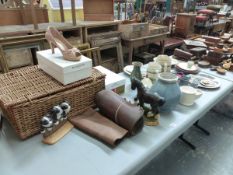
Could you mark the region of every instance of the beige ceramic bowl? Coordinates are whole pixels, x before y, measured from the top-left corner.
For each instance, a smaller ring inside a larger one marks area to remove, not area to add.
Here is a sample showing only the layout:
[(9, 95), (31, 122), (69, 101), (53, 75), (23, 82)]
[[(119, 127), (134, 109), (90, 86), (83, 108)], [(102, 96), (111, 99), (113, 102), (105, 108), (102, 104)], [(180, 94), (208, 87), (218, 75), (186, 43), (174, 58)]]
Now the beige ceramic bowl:
[(233, 48), (228, 48), (228, 52), (232, 54), (233, 52)]

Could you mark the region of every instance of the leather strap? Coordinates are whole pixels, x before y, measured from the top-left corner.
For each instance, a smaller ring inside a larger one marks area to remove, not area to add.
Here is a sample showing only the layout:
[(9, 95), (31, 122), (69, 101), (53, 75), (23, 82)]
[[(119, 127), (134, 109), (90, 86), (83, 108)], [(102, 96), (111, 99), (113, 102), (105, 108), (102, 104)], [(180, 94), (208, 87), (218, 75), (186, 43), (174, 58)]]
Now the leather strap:
[(119, 124), (118, 123), (118, 113), (123, 104), (124, 103), (120, 103), (120, 104), (117, 109), (114, 116), (115, 116), (115, 123)]

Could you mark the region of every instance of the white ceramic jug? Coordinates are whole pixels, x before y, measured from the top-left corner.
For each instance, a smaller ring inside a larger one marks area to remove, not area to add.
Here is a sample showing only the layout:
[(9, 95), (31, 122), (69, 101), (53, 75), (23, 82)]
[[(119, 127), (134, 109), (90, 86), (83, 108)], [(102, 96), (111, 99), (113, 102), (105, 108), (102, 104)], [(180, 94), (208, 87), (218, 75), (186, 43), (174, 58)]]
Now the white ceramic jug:
[(202, 94), (202, 91), (194, 88), (190, 86), (182, 86), (180, 87), (181, 93), (180, 104), (187, 106), (190, 106), (194, 104), (195, 100), (199, 98)]
[(162, 66), (162, 72), (170, 72), (171, 68), (171, 58), (167, 55), (158, 55), (155, 59), (154, 57), (154, 61)]

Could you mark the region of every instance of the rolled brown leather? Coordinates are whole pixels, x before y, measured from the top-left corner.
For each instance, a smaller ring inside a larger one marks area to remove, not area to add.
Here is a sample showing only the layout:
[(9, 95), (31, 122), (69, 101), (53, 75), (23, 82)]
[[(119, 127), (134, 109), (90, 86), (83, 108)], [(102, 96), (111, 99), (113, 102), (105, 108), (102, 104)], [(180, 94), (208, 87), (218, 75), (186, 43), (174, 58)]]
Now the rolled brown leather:
[(103, 116), (94, 110), (90, 108), (82, 114), (75, 117), (68, 118), (70, 119), (68, 120), (77, 128), (92, 136), (93, 136), (112, 146), (116, 146), (126, 135), (128, 131), (125, 129), (119, 126), (107, 118)]
[(180, 49), (175, 49), (174, 54), (174, 56), (176, 56), (178, 60), (179, 58), (185, 60), (190, 60), (193, 55), (191, 53), (184, 51)]
[(143, 127), (144, 126), (143, 117), (143, 111), (137, 106), (125, 101), (122, 97), (115, 93), (111, 91), (107, 90), (103, 90), (96, 94), (96, 104), (102, 114), (110, 119), (116, 123), (120, 126), (128, 130), (130, 135), (134, 135), (140, 131)]

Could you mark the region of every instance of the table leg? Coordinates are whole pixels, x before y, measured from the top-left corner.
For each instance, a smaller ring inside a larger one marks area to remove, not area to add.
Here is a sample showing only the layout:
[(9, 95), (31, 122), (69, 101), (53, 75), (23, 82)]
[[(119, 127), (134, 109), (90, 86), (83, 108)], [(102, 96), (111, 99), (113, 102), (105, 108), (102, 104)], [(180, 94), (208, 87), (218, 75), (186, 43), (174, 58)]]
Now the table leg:
[(203, 132), (207, 135), (211, 135), (209, 134), (211, 133), (204, 128), (199, 125), (199, 119), (194, 125), (194, 126)]
[(162, 54), (164, 54), (165, 48), (164, 49), (165, 44), (165, 40), (161, 40), (163, 41), (160, 41), (161, 53)]
[(123, 59), (123, 55), (121, 43), (119, 43), (117, 47), (117, 53), (119, 69), (120, 72), (123, 71), (124, 63)]
[(179, 135), (179, 139), (189, 146), (192, 150), (195, 150), (196, 148), (194, 145), (183, 137), (183, 133), (180, 137)]
[(132, 64), (133, 52), (133, 45), (131, 44), (129, 44), (129, 51), (128, 64), (131, 65)]

